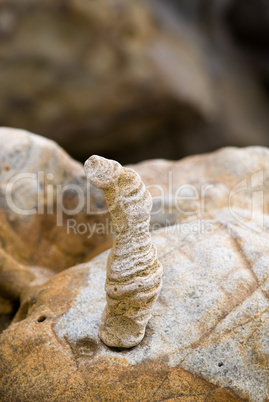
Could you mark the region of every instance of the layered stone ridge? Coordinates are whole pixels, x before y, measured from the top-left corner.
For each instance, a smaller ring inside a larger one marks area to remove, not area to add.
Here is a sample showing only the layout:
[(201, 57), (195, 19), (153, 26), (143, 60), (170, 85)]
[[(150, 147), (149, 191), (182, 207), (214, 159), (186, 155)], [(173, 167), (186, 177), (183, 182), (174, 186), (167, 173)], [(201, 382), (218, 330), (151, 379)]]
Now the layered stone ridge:
[(160, 292), (162, 283), (162, 266), (158, 260), (156, 248), (152, 243), (149, 230), (150, 214), (152, 203), (151, 197), (140, 177), (133, 169), (121, 167), (118, 162), (93, 155), (85, 162), (85, 171), (90, 182), (99, 188), (103, 189), (115, 232), (112, 248), (107, 260), (106, 294), (107, 304), (103, 313), (99, 333), (100, 337), (106, 345), (116, 347), (132, 347), (138, 344), (144, 337), (146, 326), (151, 316), (153, 306)]

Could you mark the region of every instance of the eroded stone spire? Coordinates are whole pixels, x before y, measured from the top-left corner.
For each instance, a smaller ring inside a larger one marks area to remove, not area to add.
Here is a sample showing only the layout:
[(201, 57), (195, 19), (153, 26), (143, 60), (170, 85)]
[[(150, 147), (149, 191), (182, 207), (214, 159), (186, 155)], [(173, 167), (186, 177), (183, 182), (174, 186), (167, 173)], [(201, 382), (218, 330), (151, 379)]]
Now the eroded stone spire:
[(134, 170), (122, 167), (118, 162), (94, 155), (85, 162), (85, 171), (90, 182), (95, 186), (103, 190), (108, 208), (111, 215), (115, 235), (112, 248), (107, 261), (107, 276), (105, 285), (107, 304), (104, 310), (99, 331), (99, 336), (106, 345), (113, 347), (124, 347), (129, 348), (139, 344), (144, 337), (146, 326), (151, 316), (152, 307), (160, 292), (162, 283), (162, 266), (157, 258), (156, 249), (152, 243), (149, 231), (150, 212), (152, 205), (152, 199), (140, 177)]

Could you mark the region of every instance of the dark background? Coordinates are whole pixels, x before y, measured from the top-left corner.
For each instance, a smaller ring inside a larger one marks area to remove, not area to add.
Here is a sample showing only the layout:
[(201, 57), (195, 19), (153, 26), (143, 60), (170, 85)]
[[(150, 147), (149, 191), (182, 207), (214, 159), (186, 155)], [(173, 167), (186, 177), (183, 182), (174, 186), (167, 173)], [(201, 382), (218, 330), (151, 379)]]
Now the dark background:
[(69, 0), (16, 0), (0, 1), (0, 125), (23, 128), (55, 140), (61, 145), (76, 159), (83, 161), (93, 153), (116, 159), (125, 164), (151, 158), (178, 159), (186, 155), (210, 151), (223, 146), (269, 145), (269, 0)]

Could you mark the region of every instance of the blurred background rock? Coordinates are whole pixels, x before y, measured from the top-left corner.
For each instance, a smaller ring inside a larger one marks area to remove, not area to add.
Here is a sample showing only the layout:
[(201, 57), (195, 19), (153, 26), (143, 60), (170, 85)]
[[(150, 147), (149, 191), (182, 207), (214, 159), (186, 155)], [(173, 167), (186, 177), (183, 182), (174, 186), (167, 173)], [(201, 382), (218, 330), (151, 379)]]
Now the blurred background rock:
[(178, 159), (189, 154), (210, 151), (222, 146), (269, 145), (269, 2), (264, 0), (47, 0), (0, 0), (0, 125), (23, 128), (56, 140), (62, 146), (76, 159), (83, 161), (91, 154), (97, 153), (107, 157), (114, 158), (125, 164), (151, 158)]

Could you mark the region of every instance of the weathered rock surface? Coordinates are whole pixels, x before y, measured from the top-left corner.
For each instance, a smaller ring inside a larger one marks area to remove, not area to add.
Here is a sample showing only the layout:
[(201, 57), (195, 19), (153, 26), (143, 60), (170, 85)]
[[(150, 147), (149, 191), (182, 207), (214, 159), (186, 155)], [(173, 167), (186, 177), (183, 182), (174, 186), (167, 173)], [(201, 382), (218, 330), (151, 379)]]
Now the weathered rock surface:
[[(75, 234), (67, 235), (65, 213), (62, 226), (57, 226), (58, 214), (22, 215), (6, 204), (5, 186), (13, 176), (19, 173), (35, 174), (41, 171), (54, 190), (61, 185), (76, 184), (86, 193), (86, 180), (82, 166), (71, 159), (54, 143), (22, 131), (0, 129), (1, 162), (0, 295), (0, 328), (7, 328), (0, 336), (0, 400), (11, 402), (16, 401), (116, 400), (151, 400), (222, 401), (244, 400), (265, 401), (269, 398), (268, 381), (269, 346), (268, 341), (269, 290), (268, 267), (269, 244), (268, 175), (269, 152), (266, 148), (256, 147), (244, 149), (229, 148), (207, 155), (190, 157), (178, 162), (148, 161), (133, 167), (141, 176), (155, 199), (155, 212), (151, 220), (158, 226), (178, 222), (182, 224), (162, 229), (152, 235), (164, 268), (163, 290), (156, 304), (143, 341), (139, 346), (128, 351), (109, 349), (99, 340), (98, 333), (102, 311), (105, 305), (105, 268), (108, 252), (100, 255), (90, 262), (86, 262), (101, 248), (109, 244), (111, 233), (94, 231), (90, 239)], [(30, 176), (14, 183), (12, 199), (16, 206), (24, 209), (37, 207), (37, 182)], [(87, 215), (85, 209), (73, 216), (79, 223), (105, 223), (104, 200), (98, 193), (90, 192), (92, 209), (103, 213), (99, 215)], [(44, 186), (44, 196), (39, 204), (40, 209), (54, 206), (54, 192), (48, 197), (48, 187)], [(76, 192), (68, 192), (64, 198), (66, 208), (74, 208), (78, 202)], [(202, 197), (202, 186), (213, 185)], [(80, 262), (85, 263), (66, 270), (68, 266)], [(160, 206), (160, 189), (160, 185), (163, 192)]]
[(101, 400), (145, 400), (224, 401), (247, 400), (258, 402), (266, 401), (269, 397), (268, 376), (269, 346), (268, 342), (269, 320), (269, 279), (268, 275), (269, 235), (269, 216), (264, 216), (264, 233), (258, 233), (242, 226), (235, 221), (219, 218), (206, 221), (207, 232), (194, 234), (190, 225), (185, 224), (163, 229), (153, 234), (153, 240), (164, 268), (163, 289), (155, 307), (143, 341), (136, 347), (130, 350), (111, 350), (101, 342), (98, 335), (101, 314), (105, 304), (105, 268), (108, 251), (89, 262), (67, 270), (55, 276), (44, 285), (28, 292), (28, 305), (21, 308), (16, 322), (3, 332), (0, 338), (0, 396), (2, 401), (40, 401), (45, 399), (50, 401)]
[[(41, 134), (58, 141), (69, 153), (83, 161), (91, 154), (95, 153), (115, 158), (123, 164), (160, 156), (177, 159), (187, 154), (207, 151), (228, 144), (245, 146), (251, 144), (268, 145), (268, 102), (246, 66), (247, 62), (232, 52), (227, 40), (223, 44), (219, 37), (227, 36), (222, 23), (225, 12), (225, 2), (203, 0), (178, 2), (158, 0), (141, 2), (134, 0), (101, 0), (94, 2), (83, 0), (55, 1), (15, 0), (3, 0), (0, 5), (0, 111), (0, 125), (21, 127)], [(190, 13), (184, 13), (184, 8), (190, 7)], [(251, 2), (256, 10), (258, 1)], [(197, 20), (191, 20), (195, 13)]]
[[(98, 195), (98, 191), (92, 187), (87, 182), (82, 165), (74, 161), (54, 142), (22, 130), (0, 128), (0, 135), (0, 284), (0, 295), (5, 301), (0, 300), (0, 330), (5, 327), (18, 307), (19, 300), (24, 288), (29, 286), (29, 281), (34, 286), (45, 281), (55, 272), (59, 272), (66, 268), (89, 259), (110, 246), (111, 242), (111, 233), (103, 230), (100, 235), (96, 231), (84, 230), (106, 224), (108, 217), (104, 212), (106, 208), (102, 194)], [(82, 224), (83, 230), (76, 230)], [(73, 225), (73, 229), (69, 228), (69, 223)]]
[[(1, 128), (0, 133), (1, 157), (0, 155), (1, 179), (0, 191), (1, 197), (0, 209), (1, 219), (0, 233), (1, 243), (0, 253), (1, 257), (0, 284), (1, 294), (4, 301), (0, 303), (0, 328), (6, 328), (18, 307), (19, 295), (23, 288), (28, 286), (30, 281), (35, 285), (37, 280), (41, 283), (47, 280), (49, 273), (45, 270), (34, 270), (35, 266), (48, 268), (53, 272), (58, 272), (70, 266), (87, 260), (111, 245), (111, 228), (109, 218), (106, 212), (103, 194), (93, 187), (88, 187), (82, 165), (74, 161), (54, 143), (43, 138), (21, 130)], [(189, 157), (177, 162), (161, 160), (146, 161), (132, 167), (139, 173), (153, 197), (154, 205), (151, 221), (153, 229), (165, 226), (199, 219), (197, 230), (203, 226), (203, 219), (213, 216), (217, 209), (230, 207), (230, 211), (224, 219), (233, 217), (248, 227), (257, 221), (256, 214), (264, 208), (264, 212), (268, 214), (268, 190), (269, 150), (261, 147), (251, 147), (246, 149), (226, 148), (211, 154)], [(38, 212), (31, 215), (23, 215), (13, 207), (25, 210), (38, 207)], [(7, 203), (6, 186), (12, 179), (11, 206)], [(78, 194), (86, 204), (72, 215), (65, 213), (77, 207), (79, 201)], [(69, 219), (75, 226), (68, 231)], [(86, 203), (91, 213), (87, 214)]]
[(252, 221), (256, 221), (256, 213), (263, 212), (269, 215), (269, 149), (264, 147), (249, 147), (241, 149), (232, 147), (227, 147), (209, 154), (191, 156), (178, 161), (156, 160), (151, 160), (130, 166), (139, 173), (153, 197), (153, 206), (151, 223), (153, 228), (158, 228), (159, 225), (166, 225), (205, 218), (210, 215), (214, 216), (216, 209), (229, 209), (228, 216), (238, 220), (242, 223), (247, 225)]
[(81, 164), (73, 160), (54, 142), (22, 130), (0, 128), (0, 135), (0, 184), (1, 244), (3, 249), (22, 264), (44, 266), (58, 272), (74, 264), (87, 260), (97, 253), (96, 249), (104, 247), (108, 237), (96, 235), (90, 238), (74, 233), (74, 230), (68, 230), (68, 219), (73, 218), (79, 223), (105, 222), (103, 211), (106, 210), (102, 194), (88, 184)]
[[(1, 225), (0, 230), (3, 250), (22, 264), (44, 266), (56, 272), (91, 258), (111, 243), (109, 231), (98, 231), (99, 226), (107, 224), (108, 215), (102, 191), (88, 185), (82, 165), (74, 161), (59, 147), (53, 142), (22, 130), (0, 128), (0, 145), (1, 149), (0, 164)], [(262, 147), (250, 147), (243, 149), (229, 147), (210, 154), (191, 156), (180, 161), (152, 160), (129, 166), (138, 172), (153, 197), (152, 225), (174, 224), (206, 217), (217, 209), (230, 208), (230, 215), (244, 222), (255, 218), (255, 214), (240, 215), (240, 210), (252, 210), (269, 214), (269, 149)], [(76, 220), (76, 227), (68, 231), (68, 221), (71, 217)], [(89, 225), (86, 234), (76, 230), (80, 224)], [(24, 211), (35, 209), (30, 215), (23, 215)], [(255, 199), (257, 194), (261, 194), (261, 200)], [(81, 209), (79, 203), (79, 197), (82, 198)], [(11, 191), (6, 191), (8, 182)]]

